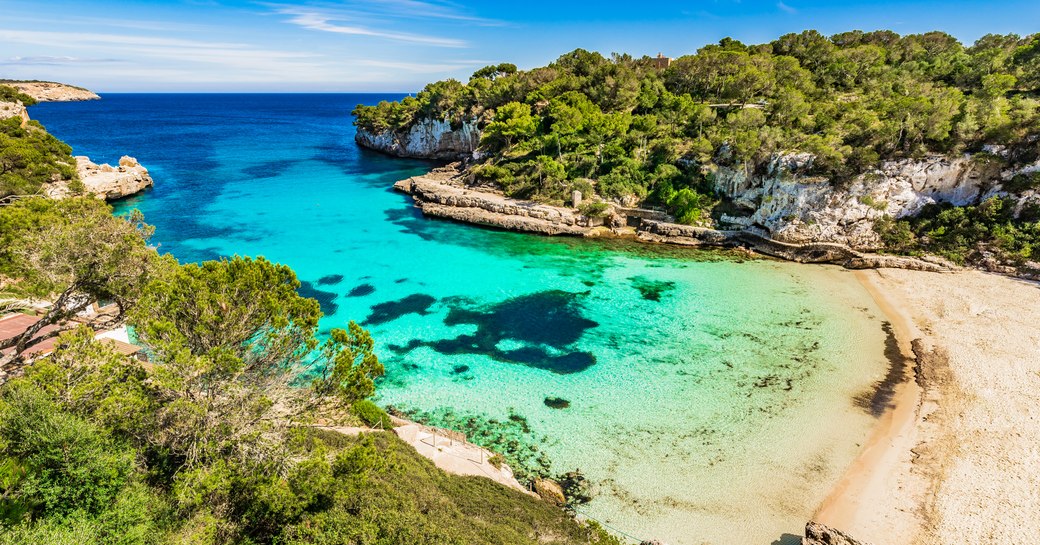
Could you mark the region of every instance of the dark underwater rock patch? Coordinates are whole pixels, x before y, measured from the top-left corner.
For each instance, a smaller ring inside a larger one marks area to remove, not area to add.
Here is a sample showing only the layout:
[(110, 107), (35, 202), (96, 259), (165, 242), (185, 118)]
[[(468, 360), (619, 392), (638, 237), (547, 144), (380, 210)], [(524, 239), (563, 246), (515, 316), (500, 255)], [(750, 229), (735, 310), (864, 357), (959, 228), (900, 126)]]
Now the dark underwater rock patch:
[[(469, 306), (467, 299), (455, 298), (441, 300), (451, 308), (443, 321), (448, 326), (467, 325), (476, 326), (476, 332), (451, 338), (431, 341), (412, 340), (405, 346), (396, 345), (389, 348), (400, 355), (422, 346), (427, 346), (444, 355), (480, 354), (502, 362), (520, 364), (561, 374), (578, 373), (597, 363), (592, 353), (572, 349), (572, 345), (577, 342), (586, 331), (600, 324), (583, 316), (578, 299), (586, 294), (549, 290), (516, 297), (488, 306)], [(504, 349), (498, 345), (503, 341), (513, 341), (523, 344), (520, 348)]]
[(636, 276), (628, 279), (633, 287), (640, 292), (643, 299), (658, 302), (669, 292), (675, 289), (676, 283), (672, 281), (655, 280), (647, 278), (643, 276)]
[(288, 161), (270, 161), (242, 168), (241, 172), (248, 177), (254, 179), (262, 179), (278, 177), (287, 171), (295, 163)]
[(385, 217), (392, 223), (400, 227), (402, 232), (415, 235), (426, 241), (435, 241), (436, 237), (433, 231), (435, 224), (422, 216), (422, 212), (418, 208), (409, 206), (405, 208), (396, 208), (384, 210)]
[(557, 397), (546, 397), (544, 400), (544, 404), (548, 407), (555, 409), (564, 409), (570, 407), (570, 401), (563, 398)]
[(317, 280), (317, 285), (321, 286), (325, 286), (336, 285), (340, 283), (345, 279), (344, 275), (340, 274), (332, 274), (321, 277)]
[(338, 310), (339, 306), (335, 301), (338, 295), (333, 292), (317, 289), (314, 283), (306, 281), (301, 281), (301, 285), (297, 291), (301, 296), (316, 299), (320, 305), (322, 313), (326, 315), (330, 315), (335, 314)]
[(375, 292), (375, 288), (372, 284), (364, 283), (355, 287), (348, 292), (347, 297), (360, 297), (369, 295)]
[(363, 325), (377, 325), (389, 322), (409, 314), (428, 315), (430, 306), (437, 302), (435, 298), (427, 294), (413, 294), (399, 300), (383, 302), (372, 306), (370, 315), (364, 320)]

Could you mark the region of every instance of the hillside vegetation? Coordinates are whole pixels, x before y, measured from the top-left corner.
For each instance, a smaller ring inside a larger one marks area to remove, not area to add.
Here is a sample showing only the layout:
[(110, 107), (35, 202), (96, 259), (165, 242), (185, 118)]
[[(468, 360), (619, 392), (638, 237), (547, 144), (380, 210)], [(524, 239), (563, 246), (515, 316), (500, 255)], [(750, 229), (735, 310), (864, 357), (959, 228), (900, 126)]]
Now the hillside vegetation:
[(432, 83), (415, 97), (355, 109), (357, 127), (369, 131), (402, 130), (422, 119), (448, 119), (457, 124), (473, 120), (483, 128), (482, 150), (488, 155), (472, 172), (478, 179), (497, 183), (510, 195), (562, 203), (574, 189), (612, 199), (629, 197), (669, 208), (678, 218), (691, 222), (714, 203), (709, 176), (719, 164), (757, 170), (775, 153), (802, 152), (814, 154), (813, 172), (838, 180), (858, 174), (886, 159), (981, 149), (986, 144), (1009, 146), (1011, 162), (1036, 158), (1040, 119), (1040, 36), (988, 35), (967, 47), (943, 32), (901, 36), (889, 31), (841, 33), (828, 38), (811, 30), (755, 46), (728, 39), (674, 60), (668, 69), (656, 69), (652, 58), (615, 54), (610, 58), (578, 49), (546, 66), (522, 72), (508, 63), (479, 70), (466, 84), (453, 80)]
[[(40, 322), (54, 326), (58, 345), (50, 356), (32, 361), (25, 356), (39, 338), (28, 333), (0, 343), (12, 353), (0, 356), (0, 545), (118, 544), (564, 544), (617, 543), (598, 529), (580, 524), (563, 510), (483, 478), (449, 476), (389, 432), (348, 437), (316, 424), (353, 425), (387, 419), (383, 412), (368, 401), (383, 370), (369, 333), (354, 323), (318, 338), (319, 303), (299, 295), (300, 282), (288, 267), (244, 257), (182, 265), (146, 244), (151, 230), (137, 213), (120, 219), (99, 199), (79, 197), (58, 201), (30, 197), (0, 208), (0, 306), (12, 306), (23, 295), (45, 296), (56, 303)], [(97, 301), (113, 303), (112, 322), (126, 318), (150, 356), (148, 364), (120, 355), (74, 319), (74, 313)]]
[[(49, 134), (42, 125), (35, 121), (30, 121), (24, 128), (19, 117), (0, 119), (0, 200), (15, 195), (30, 195), (39, 194), (46, 183), (60, 179), (73, 181), (77, 180), (75, 161), (71, 154), (71, 147)], [(7, 85), (0, 85), (0, 102), (19, 102), (26, 106), (34, 105), (36, 100)], [(75, 192), (78, 188), (74, 183), (71, 187)]]

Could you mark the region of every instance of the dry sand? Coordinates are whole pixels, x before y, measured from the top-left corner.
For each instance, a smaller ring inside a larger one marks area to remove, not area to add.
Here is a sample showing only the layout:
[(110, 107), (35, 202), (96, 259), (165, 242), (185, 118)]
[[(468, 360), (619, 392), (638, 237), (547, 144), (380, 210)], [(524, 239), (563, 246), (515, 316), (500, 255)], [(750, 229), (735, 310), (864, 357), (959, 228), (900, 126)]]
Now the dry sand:
[(1040, 284), (974, 271), (940, 274), (888, 269), (858, 273), (863, 282), (892, 323), (903, 354), (917, 359), (918, 377), (897, 389), (893, 408), (882, 419), (862, 453), (816, 515), (817, 520), (877, 545), (979, 543), (1024, 544), (1040, 543), (1040, 328)]

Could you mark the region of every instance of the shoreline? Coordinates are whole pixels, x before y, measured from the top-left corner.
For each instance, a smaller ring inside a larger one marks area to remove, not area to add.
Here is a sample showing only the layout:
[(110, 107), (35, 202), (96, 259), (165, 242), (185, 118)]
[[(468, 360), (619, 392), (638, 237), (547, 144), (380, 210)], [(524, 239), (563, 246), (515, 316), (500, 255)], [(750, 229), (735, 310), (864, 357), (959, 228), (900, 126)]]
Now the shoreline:
[(481, 226), (551, 236), (574, 236), (588, 238), (624, 238), (647, 244), (662, 244), (692, 247), (743, 248), (764, 255), (800, 263), (831, 263), (855, 270), (860, 269), (895, 268), (937, 272), (953, 271), (953, 265), (941, 260), (873, 253), (855, 249), (843, 244), (827, 242), (790, 243), (773, 239), (763, 230), (750, 227), (742, 230), (722, 230), (671, 223), (672, 219), (659, 211), (610, 205), (604, 217), (586, 217), (576, 209), (511, 198), (493, 189), (469, 186), (460, 181), (457, 164), (431, 170), (426, 174), (397, 181), (392, 188), (412, 197), (414, 204), (425, 215)]
[[(876, 508), (878, 500), (892, 496), (893, 486), (901, 474), (906, 472), (911, 464), (912, 451), (918, 440), (918, 420), (922, 391), (916, 379), (916, 357), (913, 351), (913, 341), (922, 335), (906, 310), (890, 299), (888, 294), (877, 282), (878, 271), (857, 270), (854, 274), (860, 284), (872, 298), (889, 323), (900, 353), (905, 363), (902, 380), (896, 384), (887, 408), (877, 421), (858, 455), (849, 466), (813, 516), (813, 521), (841, 530), (868, 541), (883, 536), (890, 543), (910, 543), (918, 530), (918, 523), (911, 514), (901, 511), (897, 514), (879, 512)], [(868, 537), (855, 529), (884, 527), (885, 531)]]
[(818, 509), (814, 520), (874, 544), (1029, 543), (1040, 533), (1040, 495), (1040, 456), (1036, 449), (1040, 435), (1040, 335), (1035, 326), (1040, 317), (1040, 283), (971, 269), (940, 275), (889, 269), (855, 273), (892, 324), (902, 353), (916, 363), (893, 398), (893, 407), (879, 420), (860, 453)]

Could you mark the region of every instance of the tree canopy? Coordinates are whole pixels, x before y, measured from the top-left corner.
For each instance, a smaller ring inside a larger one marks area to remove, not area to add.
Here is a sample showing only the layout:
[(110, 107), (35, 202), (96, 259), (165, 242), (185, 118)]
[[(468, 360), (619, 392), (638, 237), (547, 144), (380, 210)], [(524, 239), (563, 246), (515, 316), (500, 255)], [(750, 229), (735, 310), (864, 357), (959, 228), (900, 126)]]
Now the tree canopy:
[[(62, 302), (45, 319), (61, 326), (53, 354), (33, 360), (20, 375), (1, 376), (0, 409), (0, 545), (100, 544), (355, 544), (496, 543), (619, 544), (595, 526), (578, 523), (565, 511), (483, 478), (448, 476), (391, 433), (350, 436), (326, 429), (324, 425), (386, 424), (389, 416), (369, 400), (383, 371), (370, 334), (355, 323), (318, 338), (319, 305), (299, 294), (300, 283), (291, 269), (260, 258), (237, 257), (184, 266), (146, 246), (150, 230), (137, 214), (118, 219), (102, 201), (81, 197), (58, 201), (30, 198), (0, 208), (0, 275), (12, 290)], [(116, 300), (151, 360), (146, 364), (117, 353), (89, 327), (71, 320), (70, 311), (99, 299)]]
[(714, 201), (710, 179), (716, 168), (738, 166), (754, 172), (776, 153), (805, 152), (815, 155), (812, 172), (838, 181), (875, 167), (880, 160), (981, 150), (985, 145), (1007, 146), (1011, 161), (1033, 160), (1038, 156), (1036, 135), (1040, 133), (1040, 36), (986, 35), (968, 47), (942, 31), (902, 36), (889, 31), (845, 32), (828, 37), (812, 30), (784, 35), (768, 44), (748, 45), (728, 38), (675, 60), (668, 69), (659, 69), (652, 58), (615, 54), (610, 57), (579, 49), (566, 54), (547, 66), (523, 71), (497, 65), (478, 70), (466, 85), (454, 80), (432, 83), (414, 97), (354, 109), (358, 128), (371, 131), (402, 130), (423, 119), (447, 119), (456, 124), (472, 121), (484, 129), (484, 159), (470, 171), (475, 178), (500, 185), (510, 195), (563, 203), (575, 188), (608, 199), (632, 198), (668, 208), (676, 217), (695, 222)]

